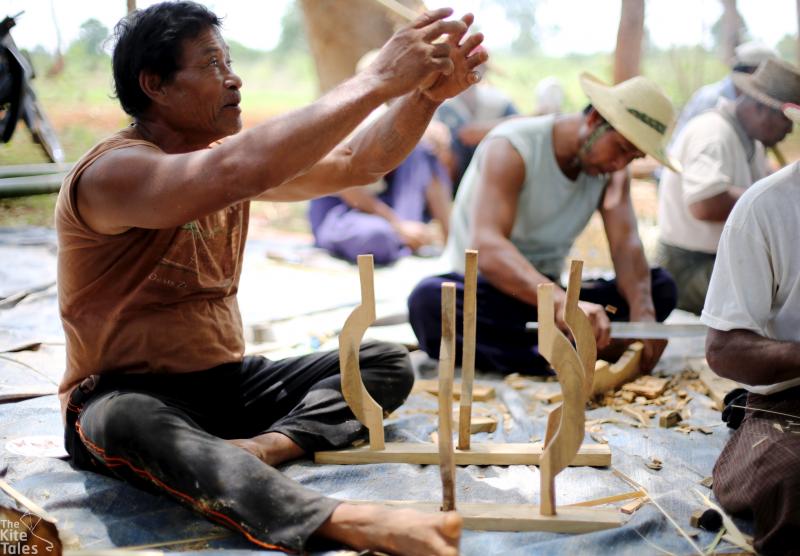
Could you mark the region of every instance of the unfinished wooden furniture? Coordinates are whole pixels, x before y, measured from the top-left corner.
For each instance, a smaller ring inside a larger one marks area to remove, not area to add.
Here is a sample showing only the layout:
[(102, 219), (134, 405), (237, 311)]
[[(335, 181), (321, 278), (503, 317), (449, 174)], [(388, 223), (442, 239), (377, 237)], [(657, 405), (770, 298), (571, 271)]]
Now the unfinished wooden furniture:
[[(549, 427), (541, 460), (540, 477), (540, 505), (518, 504), (470, 503), (456, 504), (454, 491), (455, 475), (452, 459), (452, 437), (451, 425), (452, 397), (450, 392), (454, 362), (455, 328), (454, 292), (452, 284), (442, 284), (442, 336), (440, 358), (439, 420), (440, 467), (443, 487), (443, 505), (430, 502), (388, 501), (380, 503), (393, 507), (402, 507), (431, 512), (457, 510), (462, 517), (464, 528), (478, 530), (515, 531), (547, 531), (567, 533), (582, 533), (617, 527), (622, 524), (622, 518), (616, 507), (611, 509), (568, 506), (557, 508), (555, 482), (557, 474), (565, 468), (577, 453), (584, 436), (586, 390), (584, 364), (576, 350), (565, 336), (556, 328), (554, 316), (553, 284), (541, 284), (538, 289), (538, 304), (540, 328), (540, 351), (555, 370), (562, 388), (564, 400), (553, 427)], [(587, 361), (593, 367), (594, 361)]]
[[(362, 292), (362, 304), (348, 317), (340, 337), (340, 353), (342, 381), (345, 398), (356, 416), (369, 430), (369, 445), (314, 453), (315, 463), (330, 464), (405, 463), (435, 465), (439, 463), (439, 447), (434, 443), (384, 442), (382, 425), (377, 427), (377, 418), (382, 412), (362, 386), (358, 364), (358, 345), (365, 330), (374, 319), (374, 295), (371, 256), (365, 255), (358, 258)], [(477, 251), (466, 253), (464, 316), (464, 336), (462, 362), (466, 362), (462, 377), (459, 410), (459, 432), (458, 447), (454, 452), (454, 465), (539, 465), (543, 450), (543, 443), (470, 443), (468, 436), (471, 426), (472, 389), (474, 372), (477, 272)], [(580, 448), (568, 465), (602, 467), (611, 465), (611, 450), (606, 444), (590, 444)], [(577, 308), (578, 294), (573, 291), (580, 288), (580, 267), (568, 286), (568, 294), (573, 300), (570, 320), (574, 322), (581, 345), (594, 343), (593, 334), (590, 342), (584, 339), (586, 325), (578, 324), (587, 317)], [(589, 348), (581, 347), (585, 357), (590, 355)]]

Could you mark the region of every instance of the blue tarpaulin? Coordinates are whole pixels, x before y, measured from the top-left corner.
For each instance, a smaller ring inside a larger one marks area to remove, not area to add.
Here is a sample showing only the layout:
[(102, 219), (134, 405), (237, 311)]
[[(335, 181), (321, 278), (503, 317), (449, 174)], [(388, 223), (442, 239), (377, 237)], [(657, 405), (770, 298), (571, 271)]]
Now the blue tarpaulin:
[[(63, 459), (14, 455), (5, 447), (10, 440), (39, 435), (62, 435), (58, 399), (52, 394), (31, 399), (0, 403), (0, 459), (9, 467), (5, 480), (57, 518), (59, 529), (74, 534), (83, 550), (130, 547), (217, 536), (221, 538), (162, 547), (171, 551), (225, 550), (226, 554), (254, 552), (257, 548), (167, 498), (145, 493), (114, 479), (74, 469)], [(27, 343), (43, 342), (39, 349), (0, 353), (0, 392), (35, 386), (54, 391), (64, 367), (63, 337), (58, 317), (55, 287), (55, 237), (51, 230), (0, 230), (0, 351)], [(688, 423), (707, 427), (711, 434), (677, 432), (673, 429), (634, 427), (634, 420), (605, 406), (587, 411), (587, 420), (611, 419), (599, 425), (612, 451), (613, 466), (645, 487), (673, 519), (693, 535), (701, 548), (711, 543), (715, 535), (689, 527), (690, 514), (703, 506), (693, 489), (711, 496), (711, 491), (699, 483), (708, 476), (729, 434), (706, 396), (692, 391)], [(308, 336), (335, 332), (335, 325), (324, 331), (319, 308), (338, 311), (359, 301), (356, 269), (336, 262), (320, 266), (271, 261), (264, 256), (271, 246), (261, 241), (248, 245), (240, 295), (246, 322), (286, 322), (292, 350), (313, 349), (314, 344), (298, 341), (297, 320), (290, 319), (293, 307), (300, 315), (315, 314)], [(544, 533), (464, 532), (462, 544), (463, 555), (584, 554), (689, 554), (695, 551), (651, 502), (635, 512), (621, 528), (582, 535)], [(345, 466), (317, 465), (306, 459), (281, 467), (288, 476), (335, 499), (438, 501), (442, 493), (438, 466), (391, 464)], [(530, 381), (513, 386), (496, 375), (479, 373), (478, 381), (495, 386), (497, 399), (474, 404), (476, 413), (497, 418), (497, 432), (475, 434), (473, 442), (529, 442), (543, 438), (548, 406), (534, 395), (543, 388), (556, 388), (557, 384)], [(470, 466), (457, 469), (456, 502), (538, 503), (539, 471), (533, 466)], [(632, 487), (615, 476), (610, 468), (575, 467), (564, 470), (556, 479), (557, 504), (563, 505), (631, 491)], [(386, 436), (389, 441), (428, 442), (436, 428), (436, 398), (419, 390), (386, 421)], [(376, 295), (386, 307), (401, 307), (408, 292), (422, 276), (433, 271), (435, 262), (415, 260), (376, 272)], [(702, 357), (702, 340), (673, 340), (658, 369), (666, 376), (685, 370), (689, 358)], [(322, 277), (334, 286), (298, 291), (297, 283)], [(663, 462), (660, 471), (645, 466), (653, 457)], [(286, 303), (287, 290), (298, 299), (297, 306)], [(14, 505), (13, 500), (0, 493), (0, 505)], [(723, 542), (717, 551), (738, 551)], [(738, 521), (746, 533), (751, 523)]]

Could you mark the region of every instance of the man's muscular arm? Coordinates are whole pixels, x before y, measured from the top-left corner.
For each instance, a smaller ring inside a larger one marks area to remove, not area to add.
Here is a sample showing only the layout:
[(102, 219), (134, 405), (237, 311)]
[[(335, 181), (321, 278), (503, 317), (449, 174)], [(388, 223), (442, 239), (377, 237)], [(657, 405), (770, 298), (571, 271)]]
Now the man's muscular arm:
[[(495, 138), (486, 147), (482, 158), (483, 170), (472, 212), (473, 229), (470, 244), (480, 251), (479, 272), (499, 290), (525, 303), (536, 305), (538, 301), (537, 287), (542, 283), (551, 283), (550, 279), (542, 274), (519, 252), (510, 239), (516, 215), (519, 197), (525, 177), (525, 166), (522, 158), (506, 139)], [(581, 301), (579, 306), (586, 312), (594, 331), (598, 347), (604, 348), (610, 340), (610, 323), (601, 306)], [(556, 320), (559, 327), (566, 330), (563, 320), (563, 310), (566, 299), (565, 291), (556, 285), (555, 295), (556, 311)]]
[(90, 227), (101, 233), (118, 234), (132, 227), (157, 229), (179, 225), (243, 200), (250, 199), (291, 179), (311, 167), (345, 137), (377, 106), (389, 99), (410, 92), (440, 73), (450, 74), (454, 70), (448, 43), (433, 44), (433, 40), (446, 33), (464, 34), (466, 27), (463, 21), (442, 21), (452, 12), (448, 8), (426, 13), (413, 23), (395, 34), (382, 49), (376, 60), (364, 71), (328, 93), (309, 106), (270, 120), (232, 137), (217, 147), (179, 154), (166, 154), (147, 147), (137, 146), (110, 151), (89, 166), (78, 182), (78, 207), (81, 215)]
[(749, 385), (765, 385), (800, 378), (800, 343), (774, 340), (766, 338), (748, 330), (740, 329), (725, 331), (709, 328), (706, 340), (706, 355), (709, 365), (718, 375)]
[[(488, 53), (478, 48), (484, 37), (480, 33), (470, 36), (461, 44), (464, 33), (453, 33), (449, 36), (450, 56), (454, 69), (450, 76), (440, 75), (436, 81), (427, 87), (423, 87), (407, 95), (392, 105), (387, 112), (374, 123), (335, 149), (306, 173), (280, 186), (258, 196), (258, 200), (275, 201), (297, 201), (336, 193), (344, 188), (373, 183), (400, 164), (417, 144), (427, 128), (436, 109), (442, 101), (458, 94), (476, 82), (477, 77), (472, 70), (488, 59)], [(469, 14), (462, 19), (466, 27), (472, 24), (473, 17)]]

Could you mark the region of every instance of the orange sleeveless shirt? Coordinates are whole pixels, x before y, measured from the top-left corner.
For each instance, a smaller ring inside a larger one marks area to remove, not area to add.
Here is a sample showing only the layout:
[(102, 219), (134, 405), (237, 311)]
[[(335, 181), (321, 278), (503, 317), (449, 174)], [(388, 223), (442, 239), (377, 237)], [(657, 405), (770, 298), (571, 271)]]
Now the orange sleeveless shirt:
[(159, 149), (155, 144), (143, 140), (134, 127), (129, 127), (99, 143), (80, 159), (64, 180), (57, 201), (55, 219), (58, 238), (58, 292), (61, 317), (66, 339), (67, 365), (59, 390), (62, 411), (73, 388), (91, 374), (114, 373), (179, 373), (196, 371), (242, 359), (244, 350), (242, 323), (236, 298), (248, 225), (249, 202), (242, 202), (175, 228), (155, 230), (132, 228), (119, 235), (105, 235), (90, 230), (77, 211), (77, 192), (80, 177), (87, 167), (108, 151), (138, 145)]

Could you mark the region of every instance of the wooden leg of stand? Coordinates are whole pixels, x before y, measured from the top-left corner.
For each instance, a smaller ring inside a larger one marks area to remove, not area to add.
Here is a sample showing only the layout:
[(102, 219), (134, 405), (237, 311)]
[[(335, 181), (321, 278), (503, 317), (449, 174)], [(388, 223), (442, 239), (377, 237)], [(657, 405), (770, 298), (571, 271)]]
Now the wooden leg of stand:
[(361, 341), (365, 331), (375, 319), (374, 268), (372, 255), (358, 255), (358, 264), (361, 287), (361, 304), (353, 310), (347, 319), (339, 337), (340, 370), (342, 379), (342, 389), (344, 398), (358, 420), (368, 428), (370, 446), (371, 450), (383, 450), (385, 446), (383, 424), (383, 410), (365, 388), (361, 375), (359, 357)]
[(462, 370), (461, 394), (460, 399), (458, 449), (467, 451), (470, 447), (471, 423), (471, 410), (473, 398), (473, 385), (475, 365), (476, 319), (477, 260), (478, 251), (468, 250), (465, 253), (465, 266), (463, 312)]
[(440, 468), (443, 492), (442, 512), (455, 510), (455, 465), (452, 432), (452, 391), (455, 360), (455, 284), (451, 282), (442, 283), (441, 296), (441, 307), (442, 335), (440, 348), (439, 373), (439, 432), (438, 437), (440, 460)]

